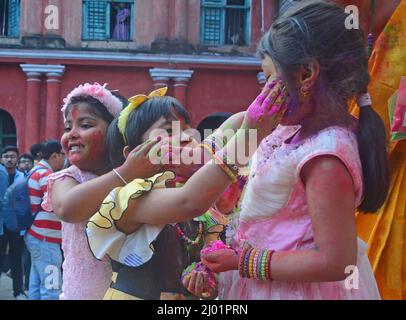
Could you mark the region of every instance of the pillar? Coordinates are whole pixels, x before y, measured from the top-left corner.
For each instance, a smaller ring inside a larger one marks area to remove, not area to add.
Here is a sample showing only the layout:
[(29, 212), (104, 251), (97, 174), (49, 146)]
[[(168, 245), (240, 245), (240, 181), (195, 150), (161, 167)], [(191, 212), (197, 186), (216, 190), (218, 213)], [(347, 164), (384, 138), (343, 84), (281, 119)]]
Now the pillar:
[(65, 69), (65, 66), (49, 66), (56, 69), (46, 73), (47, 79), (47, 90), (46, 113), (46, 119), (53, 119), (45, 122), (45, 137), (59, 140), (61, 135), (59, 123), (61, 122), (61, 112), (60, 110), (62, 106), (60, 96), (61, 78)]
[(194, 71), (192, 70), (170, 69), (158, 68), (154, 68), (149, 70), (151, 77), (153, 80), (155, 88), (159, 88), (168, 85), (169, 80), (173, 80), (173, 96), (177, 99), (185, 106), (187, 102), (187, 85)]
[[(20, 66), (27, 76), (26, 107), (26, 124), (24, 149), (28, 149), (32, 144), (40, 142), (41, 138), (41, 133), (40, 131), (43, 127), (45, 138), (59, 139), (61, 133), (59, 124), (62, 118), (60, 112), (61, 105), (60, 92), (61, 78), (66, 67), (62, 65), (48, 65), (26, 64), (21, 64)], [(42, 75), (47, 75), (46, 86), (47, 90), (45, 116), (41, 115), (40, 102), (41, 79)], [(42, 118), (46, 120), (41, 122)]]
[(23, 64), (22, 63), (21, 67), (26, 74), (27, 78), (26, 96), (25, 133), (24, 144), (23, 149), (27, 151), (32, 144), (40, 142), (40, 99), (41, 77), (41, 72), (38, 72), (34, 66), (35, 65)]

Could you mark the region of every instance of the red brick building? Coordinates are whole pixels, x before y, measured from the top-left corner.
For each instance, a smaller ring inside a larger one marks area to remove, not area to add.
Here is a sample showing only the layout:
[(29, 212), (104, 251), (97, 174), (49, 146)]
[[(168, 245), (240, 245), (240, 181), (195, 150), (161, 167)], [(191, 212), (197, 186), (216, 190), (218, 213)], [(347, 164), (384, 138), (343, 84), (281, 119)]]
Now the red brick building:
[[(246, 107), (258, 92), (262, 80), (260, 74), (260, 61), (255, 55), (257, 41), (277, 15), (279, 1), (275, 0), (67, 0), (0, 0), (1, 29), (0, 38), (0, 145), (16, 143), (21, 150), (27, 150), (30, 145), (46, 138), (60, 138), (63, 126), (60, 110), (63, 97), (78, 84), (86, 82), (108, 83), (109, 89), (117, 89), (125, 96), (148, 92), (155, 87), (168, 85), (171, 94), (180, 100), (191, 113), (193, 126), (208, 114), (220, 111), (236, 112)], [(117, 21), (121, 13), (125, 20), (120, 26)]]

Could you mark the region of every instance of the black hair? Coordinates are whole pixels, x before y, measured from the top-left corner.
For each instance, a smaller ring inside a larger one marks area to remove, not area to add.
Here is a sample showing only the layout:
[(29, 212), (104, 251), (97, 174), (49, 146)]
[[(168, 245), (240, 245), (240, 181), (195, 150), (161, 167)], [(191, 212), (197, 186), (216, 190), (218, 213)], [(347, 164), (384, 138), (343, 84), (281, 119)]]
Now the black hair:
[(147, 100), (131, 113), (128, 119), (125, 132), (126, 144), (122, 135), (119, 130), (117, 125), (118, 121), (118, 116), (109, 125), (107, 138), (110, 162), (113, 167), (117, 167), (124, 163), (125, 159), (123, 155), (123, 149), (127, 144), (131, 151), (140, 144), (142, 143), (142, 135), (162, 116), (166, 119), (176, 119), (178, 115), (183, 118), (186, 123), (190, 125), (190, 118), (188, 113), (186, 110), (178, 100), (169, 96), (162, 97), (154, 97)]
[(17, 147), (15, 146), (5, 146), (2, 151), (1, 155), (6, 154), (4, 153), (11, 152), (9, 151), (16, 152), (17, 154), (17, 158), (19, 155), (19, 151)]
[(18, 159), (18, 165), (22, 159), (28, 159), (33, 163), (34, 163), (34, 159), (31, 154), (25, 153), (24, 153), (20, 155)]
[(37, 143), (32, 145), (31, 146), (29, 150), (31, 155), (34, 159), (38, 159), (42, 158), (41, 150), (42, 146), (41, 143)]
[[(343, 9), (334, 4), (319, 0), (304, 0), (293, 5), (275, 21), (268, 32), (264, 35), (259, 44), (258, 51), (261, 57), (269, 55), (277, 68), (280, 72), (283, 80), (287, 82), (289, 94), (293, 97), (297, 97), (297, 89), (294, 89), (294, 77), (299, 68), (313, 62), (317, 62), (321, 68), (311, 96), (316, 106), (322, 106), (318, 112), (325, 114), (328, 119), (332, 119), (341, 124), (351, 124), (351, 116), (348, 110), (348, 102), (357, 95), (366, 93), (370, 77), (368, 71), (368, 55), (363, 32), (358, 29), (346, 29), (345, 23), (349, 16)], [(364, 212), (376, 212), (385, 202), (390, 182), (389, 165), (386, 149), (386, 133), (384, 125), (378, 114), (370, 106), (361, 108), (358, 122), (357, 135), (359, 153), (362, 165), (364, 193), (362, 202), (358, 209)]]
[(48, 160), (54, 152), (55, 153), (61, 153), (62, 149), (62, 147), (59, 141), (55, 140), (47, 140), (42, 143), (42, 155), (44, 159)]
[(203, 140), (206, 138), (204, 134), (205, 129), (206, 130), (211, 130), (213, 131), (220, 127), (222, 123), (228, 119), (232, 114), (233, 113), (227, 112), (218, 112), (208, 116), (201, 120), (197, 127), (197, 131), (199, 132), (201, 140)]

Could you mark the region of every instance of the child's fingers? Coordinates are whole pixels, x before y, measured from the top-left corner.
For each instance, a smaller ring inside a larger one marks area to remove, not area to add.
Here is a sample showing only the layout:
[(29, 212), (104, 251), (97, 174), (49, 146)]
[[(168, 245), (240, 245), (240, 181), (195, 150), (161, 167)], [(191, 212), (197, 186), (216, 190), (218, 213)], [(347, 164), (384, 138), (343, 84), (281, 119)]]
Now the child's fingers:
[(195, 292), (194, 290), (196, 296), (201, 296), (202, 292), (203, 292), (204, 284), (204, 277), (202, 273), (200, 272), (198, 272), (196, 276), (195, 288)]
[(185, 288), (188, 288), (189, 287), (190, 279), (191, 278), (190, 274), (188, 274), (183, 278), (182, 282)]
[(282, 83), (283, 82), (279, 81), (277, 83), (269, 92), (265, 99), (264, 98), (263, 102), (261, 106), (261, 109), (266, 112), (268, 109), (269, 111), (269, 107), (273, 105), (278, 98), (282, 93)]
[[(147, 155), (152, 148), (154, 146), (161, 140), (159, 139), (155, 139), (150, 141), (149, 142), (144, 144), (144, 145), (139, 152), (139, 153), (143, 155)], [(159, 136), (158, 138), (160, 138)]]
[(146, 141), (142, 143), (132, 150), (131, 152), (135, 157), (135, 153), (136, 155), (146, 144), (150, 142), (150, 140), (146, 140)]
[(196, 272), (194, 271), (192, 271), (189, 282), (187, 289), (191, 292), (193, 293), (195, 292), (196, 280)]

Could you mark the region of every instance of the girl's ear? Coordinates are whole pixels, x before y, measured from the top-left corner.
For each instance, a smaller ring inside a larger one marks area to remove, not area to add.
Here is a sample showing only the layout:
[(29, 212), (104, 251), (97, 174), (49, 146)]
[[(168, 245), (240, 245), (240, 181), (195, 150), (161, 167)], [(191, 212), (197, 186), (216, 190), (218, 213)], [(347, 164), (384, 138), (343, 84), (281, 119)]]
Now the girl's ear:
[(129, 147), (130, 146), (125, 146), (123, 149), (123, 155), (126, 160), (130, 152)]
[(314, 60), (310, 62), (301, 66), (299, 69), (297, 77), (299, 83), (299, 87), (303, 89), (301, 90), (307, 91), (311, 90), (314, 85), (315, 84), (320, 73), (320, 66), (318, 62)]

